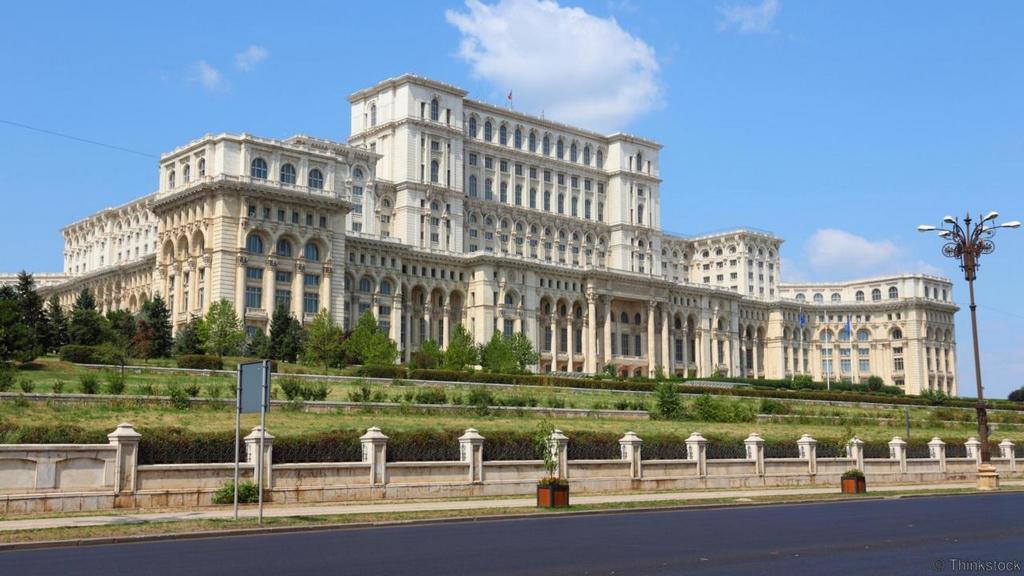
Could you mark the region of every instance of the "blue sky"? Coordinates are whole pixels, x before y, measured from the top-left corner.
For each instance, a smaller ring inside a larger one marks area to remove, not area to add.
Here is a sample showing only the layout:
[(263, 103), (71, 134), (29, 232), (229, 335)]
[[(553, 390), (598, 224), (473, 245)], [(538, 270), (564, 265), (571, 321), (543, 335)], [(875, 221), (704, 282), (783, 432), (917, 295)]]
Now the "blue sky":
[[(1, 122), (16, 122), (155, 155), (207, 133), (244, 131), (278, 138), (301, 132), (343, 141), (349, 130), (347, 94), (407, 70), (463, 86), (476, 98), (501, 103), (512, 89), (517, 109), (604, 129), (620, 129), (662, 141), (663, 221), (673, 232), (694, 233), (742, 225), (768, 229), (785, 238), (783, 279), (844, 279), (880, 271), (926, 271), (956, 278), (961, 390), (974, 394), (966, 291), (954, 263), (941, 257), (939, 239), (914, 232), (918, 223), (938, 223), (943, 214), (998, 210), (1008, 219), (1024, 219), (1024, 34), (1024, 3), (1006, 1), (974, 6), (949, 2), (829, 2), (785, 0), (684, 2), (631, 0), (538, 3), (533, 0), (454, 2), (351, 3), (180, 2), (171, 10), (146, 3), (17, 2), (5, 8), (5, 32), (0, 37), (0, 73), (6, 81), (0, 96), (0, 191), (5, 203), (0, 270), (59, 271), (62, 246), (58, 228), (103, 207), (119, 204), (156, 189), (156, 158), (45, 135)], [(1024, 383), (1024, 306), (1021, 295), (1024, 231), (1003, 231), (996, 253), (984, 258), (977, 288), (987, 394), (1002, 397)]]

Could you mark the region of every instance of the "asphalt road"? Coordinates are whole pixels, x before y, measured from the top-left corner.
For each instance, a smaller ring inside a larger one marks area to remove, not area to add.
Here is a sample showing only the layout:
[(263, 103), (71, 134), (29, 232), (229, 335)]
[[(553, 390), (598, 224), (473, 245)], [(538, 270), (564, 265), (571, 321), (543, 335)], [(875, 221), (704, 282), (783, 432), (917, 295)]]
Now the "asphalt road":
[(956, 560), (1017, 561), (1008, 573), (1024, 574), (1024, 521), (1024, 493), (885, 500), (633, 513), (414, 525), (342, 530), (0, 552), (0, 575), (187, 575), (434, 575), (533, 575), (592, 574), (613, 575), (678, 574), (969, 574)]

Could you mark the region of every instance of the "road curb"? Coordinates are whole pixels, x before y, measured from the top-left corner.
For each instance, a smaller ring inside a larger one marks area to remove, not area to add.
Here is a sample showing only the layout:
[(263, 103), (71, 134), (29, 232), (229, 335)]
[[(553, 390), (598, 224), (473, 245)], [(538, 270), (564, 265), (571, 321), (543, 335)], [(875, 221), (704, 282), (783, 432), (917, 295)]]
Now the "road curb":
[(968, 496), (988, 496), (1013, 493), (1022, 490), (1001, 490), (992, 492), (922, 493), (850, 497), (842, 496), (818, 499), (799, 499), (780, 502), (742, 502), (633, 507), (574, 511), (497, 514), (486, 514), (445, 518), (432, 518), (341, 523), (304, 526), (261, 527), (128, 536), (121, 536), (11, 543), (0, 543), (0, 553), (24, 550), (141, 543), (171, 540), (186, 540), (276, 534), (329, 531), (354, 530), (372, 528), (500, 521), (509, 520), (538, 519), (558, 517), (567, 518), (586, 516), (639, 513), (669, 512), (673, 511), (825, 504), (840, 502), (852, 503), (904, 499)]

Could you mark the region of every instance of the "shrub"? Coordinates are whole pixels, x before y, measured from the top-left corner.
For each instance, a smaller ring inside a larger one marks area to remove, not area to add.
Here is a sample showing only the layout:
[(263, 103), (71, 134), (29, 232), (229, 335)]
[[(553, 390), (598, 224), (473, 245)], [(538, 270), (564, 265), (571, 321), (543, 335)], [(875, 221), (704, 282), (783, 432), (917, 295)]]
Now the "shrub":
[(763, 414), (783, 415), (791, 413), (791, 409), (789, 405), (782, 401), (768, 398), (770, 399), (762, 399), (760, 402), (759, 411)]
[(155, 396), (159, 394), (159, 389), (155, 384), (148, 382), (139, 385), (139, 394), (145, 396)]
[(104, 378), (107, 383), (107, 393), (114, 395), (121, 395), (125, 391), (127, 378), (122, 372), (115, 370), (105, 371)]
[(21, 391), (27, 394), (33, 392), (35, 388), (35, 383), (32, 381), (27, 379), (23, 379), (19, 382), (19, 386)]
[[(258, 502), (258, 489), (255, 483), (248, 481), (239, 482), (238, 491), (238, 503), (254, 503)], [(234, 481), (229, 481), (216, 491), (213, 497), (213, 504), (234, 504)]]
[(550, 408), (559, 408), (557, 409), (565, 408), (566, 406), (564, 399), (558, 396), (554, 395), (549, 395), (544, 398), (543, 402), (543, 406)]
[(188, 396), (193, 398), (198, 397), (201, 391), (201, 386), (197, 381), (192, 381), (183, 386), (185, 392)]
[(212, 370), (223, 370), (223, 363), (221, 357), (210, 355), (196, 355), (183, 355), (178, 357), (176, 363), (179, 368)]
[(841, 479), (861, 479), (866, 478), (864, 474), (861, 470), (857, 469), (850, 469), (846, 471), (841, 475)]
[(14, 370), (7, 365), (0, 367), (0, 392), (7, 392), (14, 386), (16, 379), (16, 375)]
[(1023, 387), (1009, 393), (1008, 398), (1009, 401), (1020, 402), (1024, 402), (1024, 387)]
[(369, 378), (406, 378), (406, 370), (403, 366), (383, 365), (365, 365), (357, 368), (356, 373), (357, 376)]
[(279, 385), (287, 400), (294, 401), (301, 399), (303, 394), (303, 386), (300, 380), (287, 378), (281, 380)]
[(655, 388), (654, 394), (655, 398), (655, 407), (657, 415), (666, 419), (672, 419), (679, 418), (683, 413), (682, 403), (678, 394), (675, 384), (670, 382), (660, 382)]
[(694, 416), (699, 420), (710, 422), (746, 422), (753, 421), (756, 417), (752, 408), (744, 403), (713, 397), (708, 394), (703, 394), (694, 401), (693, 408)]
[(188, 392), (183, 387), (176, 383), (168, 384), (168, 395), (170, 398), (171, 403), (174, 408), (184, 410), (190, 408), (190, 397)]
[(224, 385), (220, 382), (214, 382), (207, 384), (207, 395), (209, 398), (218, 399), (222, 397), (224, 392)]
[(79, 382), (82, 394), (96, 394), (99, 390), (99, 381), (96, 375), (92, 373), (84, 373), (79, 376)]
[(53, 394), (59, 394), (63, 393), (65, 382), (59, 379), (53, 382), (52, 389)]
[(447, 395), (443, 389), (432, 387), (424, 387), (416, 390), (413, 400), (419, 404), (445, 404), (447, 401)]
[(867, 389), (871, 391), (881, 391), (884, 386), (884, 382), (882, 378), (875, 375), (873, 375), (868, 377), (866, 384)]
[(303, 388), (303, 398), (307, 400), (316, 401), (325, 401), (329, 395), (330, 389), (329, 385), (325, 382), (317, 381), (309, 384)]
[(61, 347), (59, 351), (59, 355), (60, 359), (66, 362), (85, 364), (102, 364), (107, 363), (104, 352), (99, 346), (93, 346), (73, 344), (68, 344)]
[(489, 389), (483, 388), (471, 388), (466, 399), (466, 404), (474, 407), (486, 409), (494, 404), (494, 395)]

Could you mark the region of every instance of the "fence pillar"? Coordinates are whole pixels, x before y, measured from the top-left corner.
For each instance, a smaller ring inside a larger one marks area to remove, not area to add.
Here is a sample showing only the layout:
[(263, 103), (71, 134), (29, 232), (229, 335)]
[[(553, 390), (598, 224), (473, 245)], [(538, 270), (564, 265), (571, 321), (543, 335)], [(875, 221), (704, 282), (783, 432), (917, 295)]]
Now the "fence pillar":
[(943, 473), (947, 472), (945, 443), (939, 437), (935, 437), (928, 443), (930, 459), (937, 460), (939, 465), (939, 471)]
[(687, 451), (687, 459), (693, 461), (697, 461), (697, 476), (702, 477), (707, 476), (706, 455), (706, 450), (707, 440), (698, 432), (694, 432), (685, 440)]
[(897, 460), (899, 463), (900, 473), (907, 473), (907, 456), (906, 449), (907, 443), (901, 437), (896, 436), (888, 443), (890, 455), (890, 459)]
[(386, 449), (388, 437), (381, 432), (380, 428), (376, 427), (370, 427), (364, 435), (360, 437), (362, 448), (362, 461), (370, 464), (370, 482), (371, 486), (385, 485), (387, 482), (386, 471)]
[(859, 470), (864, 471), (864, 454), (863, 450), (864, 442), (856, 436), (848, 442), (846, 447), (847, 457), (855, 460), (854, 467)]
[(808, 465), (808, 473), (815, 476), (817, 472), (816, 451), (817, 441), (808, 434), (803, 434), (797, 441), (799, 457), (807, 461)]
[(1010, 472), (1016, 471), (1015, 450), (1014, 452), (1015, 444), (1008, 439), (1004, 439), (999, 445), (1000, 454), (1002, 458), (1008, 459), (1008, 464)]
[(469, 463), (468, 479), (470, 483), (483, 483), (482, 464), (482, 452), (484, 439), (475, 428), (467, 428), (465, 432), (459, 439), (461, 461)]
[(752, 432), (744, 441), (746, 453), (746, 459), (755, 462), (755, 474), (761, 476), (765, 475), (764, 449), (764, 441), (757, 432)]
[(557, 478), (562, 479), (566, 479), (569, 477), (568, 472), (567, 449), (568, 439), (561, 430), (555, 429), (549, 437), (549, 448), (554, 458), (558, 465), (557, 472)]
[(247, 462), (253, 465), (254, 475), (253, 481), (256, 481), (259, 449), (261, 432), (263, 435), (263, 490), (268, 491), (273, 487), (272, 476), (272, 448), (274, 436), (269, 433), (264, 431), (261, 426), (255, 426), (249, 435), (244, 438), (246, 449)]
[(974, 437), (970, 437), (965, 443), (966, 452), (968, 458), (973, 458), (980, 467), (981, 461), (981, 442)]
[(118, 424), (115, 430), (107, 436), (110, 444), (116, 447), (113, 478), (115, 495), (119, 496), (132, 496), (136, 490), (136, 484), (138, 453), (138, 448), (141, 435), (136, 431), (130, 423), (123, 422)]
[(642, 479), (642, 465), (641, 454), (642, 440), (633, 431), (627, 431), (619, 441), (621, 453), (621, 459), (630, 462), (631, 479)]

